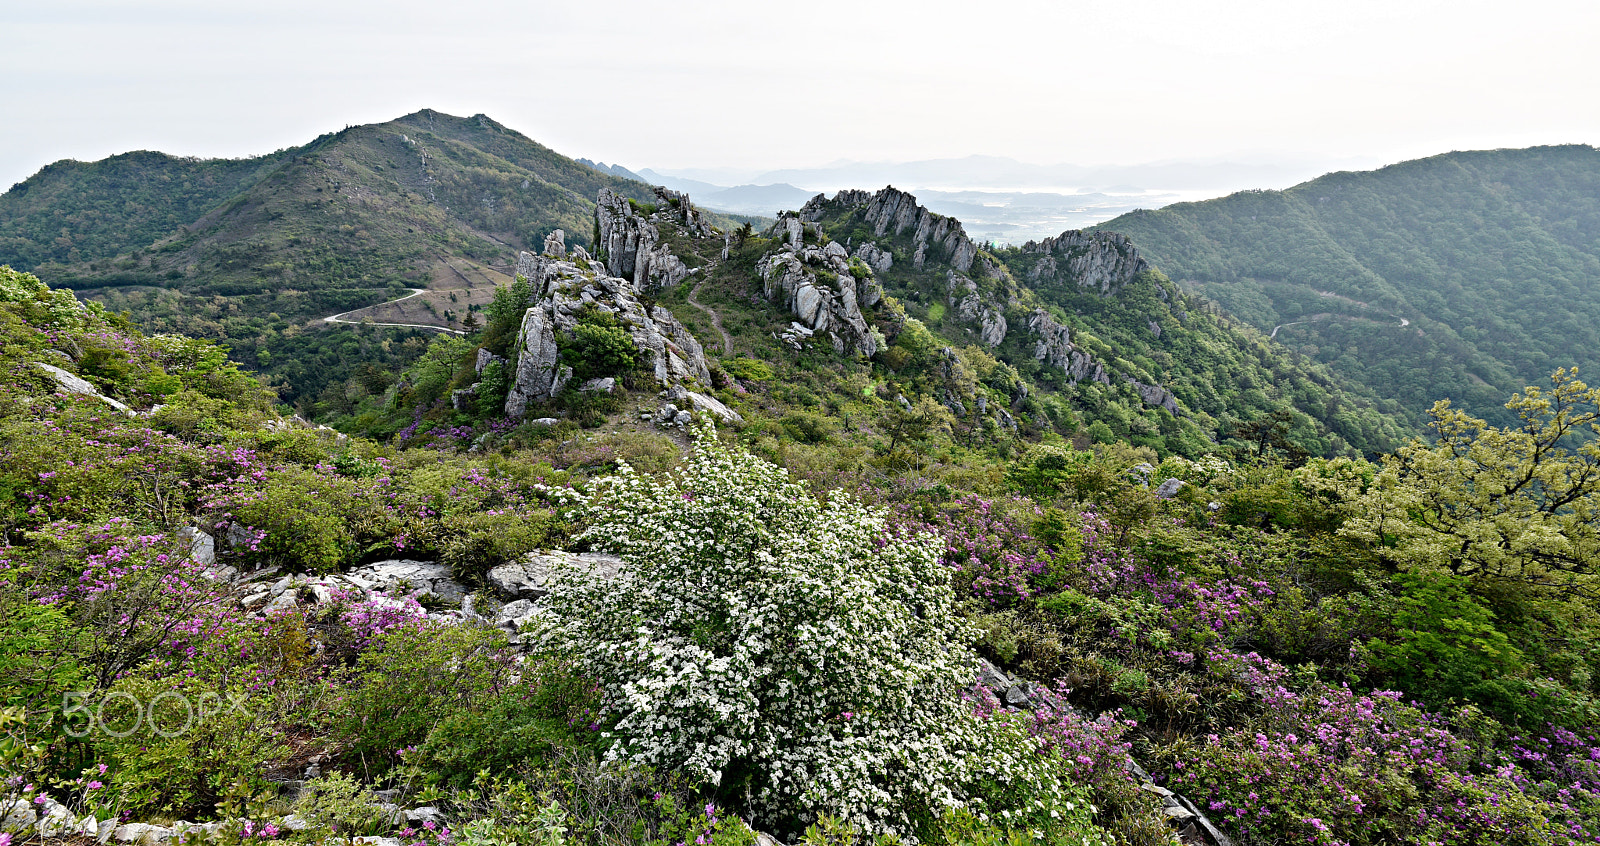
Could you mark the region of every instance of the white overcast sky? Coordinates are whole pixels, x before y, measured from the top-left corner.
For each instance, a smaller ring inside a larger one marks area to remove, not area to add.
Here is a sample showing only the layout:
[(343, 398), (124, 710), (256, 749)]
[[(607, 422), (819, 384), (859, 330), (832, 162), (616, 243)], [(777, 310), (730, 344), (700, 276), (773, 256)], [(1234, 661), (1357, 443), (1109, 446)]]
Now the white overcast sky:
[(300, 144), (347, 125), (388, 120), (424, 107), (459, 115), (483, 113), (565, 154), (642, 168), (814, 166), (838, 160), (893, 161), (986, 154), (1038, 163), (1127, 164), (1162, 160), (1312, 158), (1394, 161), (1454, 150), (1600, 141), (1600, 3), (1452, 0), (1096, 0), (880, 1), (868, 0), (574, 0), (343, 1), (328, 0), (0, 0), (0, 189), (63, 157), (90, 160), (138, 148), (201, 156), (242, 156)]

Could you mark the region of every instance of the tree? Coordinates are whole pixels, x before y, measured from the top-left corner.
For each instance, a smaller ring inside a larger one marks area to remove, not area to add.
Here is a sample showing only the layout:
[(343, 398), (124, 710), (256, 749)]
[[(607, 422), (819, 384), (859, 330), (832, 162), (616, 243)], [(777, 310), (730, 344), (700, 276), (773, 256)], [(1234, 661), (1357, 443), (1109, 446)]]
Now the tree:
[(701, 424), (689, 464), (672, 476), (652, 480), (621, 464), (619, 475), (601, 481), (583, 511), (589, 542), (624, 559), (619, 573), (607, 582), (570, 572), (557, 579), (549, 599), (553, 642), (569, 649), (580, 669), (601, 681), (613, 757), (686, 772), (747, 807), (759, 822), (789, 830), (825, 811), (871, 830), (911, 833), (906, 821), (937, 819), (943, 808), (965, 804), (975, 783), (1051, 778), (1033, 766), (1022, 747), (1007, 745), (968, 709), (957, 694), (971, 684), (974, 668), (937, 536), (893, 533), (882, 516), (840, 493), (821, 502), (782, 469), (718, 443), (710, 424)]
[(1464, 578), (1504, 580), (1589, 593), (1600, 562), (1600, 440), (1600, 391), (1578, 381), (1576, 368), (1554, 372), (1548, 392), (1532, 385), (1505, 404), (1519, 424), (1501, 429), (1450, 407), (1448, 400), (1437, 403), (1430, 412), (1436, 444), (1414, 441), (1386, 459), (1358, 514), (1343, 532), (1375, 543), (1388, 555), (1407, 565), (1432, 564)]

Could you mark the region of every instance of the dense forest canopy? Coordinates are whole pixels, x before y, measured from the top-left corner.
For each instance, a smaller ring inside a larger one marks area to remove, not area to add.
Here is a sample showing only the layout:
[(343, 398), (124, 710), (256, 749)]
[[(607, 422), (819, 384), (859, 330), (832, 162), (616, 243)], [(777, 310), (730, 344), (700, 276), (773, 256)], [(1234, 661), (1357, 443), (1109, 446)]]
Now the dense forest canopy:
[(1256, 191), (1125, 215), (1098, 227), (1130, 236), (1164, 272), (1290, 347), (1401, 403), (1416, 415), (1441, 398), (1503, 424), (1511, 422), (1498, 407), (1506, 394), (1560, 367), (1580, 366), (1586, 373), (1600, 363), (1600, 199), (1600, 151), (1584, 145), (1447, 154), (1360, 173), (1334, 173), (1283, 191)]

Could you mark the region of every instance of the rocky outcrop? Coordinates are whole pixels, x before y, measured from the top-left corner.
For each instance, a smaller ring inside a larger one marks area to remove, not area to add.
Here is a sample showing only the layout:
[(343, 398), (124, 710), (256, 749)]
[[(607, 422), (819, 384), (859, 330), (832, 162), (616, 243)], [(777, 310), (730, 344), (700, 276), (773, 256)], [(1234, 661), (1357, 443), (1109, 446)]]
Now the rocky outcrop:
[(546, 401), (562, 390), (571, 374), (571, 368), (561, 362), (555, 336), (575, 329), (580, 314), (589, 307), (612, 315), (625, 326), (638, 351), (647, 358), (657, 382), (668, 387), (690, 381), (710, 383), (710, 375), (702, 347), (692, 334), (663, 307), (646, 308), (639, 300), (635, 284), (624, 278), (610, 276), (579, 264), (524, 252), (519, 256), (518, 273), (533, 283), (541, 299), (525, 313), (515, 346), (516, 372), (505, 406), (506, 416), (520, 420), (531, 403)]
[(124, 403), (103, 395), (89, 382), (61, 368), (37, 361), (34, 365), (51, 378), (63, 392), (97, 399), (125, 414), (134, 414), (133, 410)]
[(1028, 317), (1028, 328), (1035, 337), (1034, 354), (1035, 359), (1064, 370), (1071, 381), (1076, 382), (1088, 380), (1110, 385), (1110, 379), (1103, 364), (1090, 354), (1071, 344), (1069, 328), (1061, 324), (1045, 310), (1039, 308)]
[(887, 273), (893, 265), (893, 258), (891, 253), (872, 242), (864, 242), (855, 249), (854, 256), (859, 258), (877, 274)]
[(1134, 388), (1146, 405), (1164, 408), (1174, 414), (1179, 413), (1176, 398), (1168, 389), (1158, 385), (1146, 385), (1129, 377), (1126, 381)]
[[(931, 249), (935, 256), (946, 259), (955, 270), (964, 273), (970, 271), (977, 253), (977, 245), (967, 236), (959, 220), (934, 213), (919, 205), (913, 195), (889, 186), (869, 196), (863, 191), (843, 191), (835, 196), (832, 204), (865, 205), (864, 218), (878, 237), (899, 236), (909, 232), (913, 246), (913, 265), (919, 267), (925, 263)], [(823, 205), (814, 198), (807, 206), (817, 203), (812, 219), (818, 219)], [(808, 211), (802, 208), (802, 220)]]
[(690, 269), (661, 239), (660, 231), (654, 221), (672, 219), (693, 235), (710, 235), (712, 230), (699, 211), (694, 209), (687, 196), (661, 188), (655, 189), (660, 204), (650, 218), (639, 214), (629, 200), (603, 187), (598, 194), (595, 214), (599, 237), (598, 246), (605, 258), (606, 269), (613, 276), (630, 280), (636, 292), (643, 293), (677, 285), (691, 273)]
[(554, 331), (555, 325), (548, 310), (542, 305), (536, 305), (525, 312), (514, 350), (517, 363), (513, 380), (504, 408), (506, 415), (514, 420), (520, 420), (525, 414), (529, 403), (547, 400), (559, 392), (570, 377), (571, 369), (561, 366)]
[(985, 302), (979, 291), (978, 283), (952, 270), (948, 278), (948, 302), (962, 320), (979, 324), (981, 341), (990, 348), (998, 347), (1005, 339), (1008, 328), (1007, 320), (996, 307)]
[(1114, 294), (1141, 272), (1149, 270), (1150, 266), (1127, 237), (1116, 233), (1071, 230), (1040, 242), (1029, 242), (1021, 248), (1022, 254), (1039, 256), (1027, 273), (1028, 283), (1038, 285), (1060, 285), (1096, 290), (1103, 294)]
[(836, 352), (872, 356), (879, 350), (881, 341), (866, 322), (862, 309), (874, 306), (882, 300), (882, 289), (870, 272), (858, 275), (860, 264), (852, 268), (847, 250), (835, 241), (822, 246), (804, 243), (804, 223), (794, 213), (784, 213), (769, 232), (784, 235), (787, 241), (779, 250), (764, 257), (758, 266), (767, 299), (779, 302), (797, 317), (796, 323), (807, 333), (828, 337)]

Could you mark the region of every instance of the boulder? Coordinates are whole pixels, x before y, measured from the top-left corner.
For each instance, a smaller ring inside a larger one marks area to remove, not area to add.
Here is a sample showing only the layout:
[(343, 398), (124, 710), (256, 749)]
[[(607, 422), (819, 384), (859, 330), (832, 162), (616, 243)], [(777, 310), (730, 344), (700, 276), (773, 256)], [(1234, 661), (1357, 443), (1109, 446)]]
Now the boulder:
[(559, 570), (573, 568), (594, 578), (610, 579), (620, 571), (622, 560), (617, 556), (599, 553), (572, 553), (560, 551), (543, 551), (529, 554), (516, 562), (493, 568), (487, 573), (487, 580), (500, 596), (507, 600), (527, 599), (536, 600), (548, 594), (551, 581)]
[(559, 364), (559, 353), (554, 334), (554, 322), (544, 308), (536, 306), (526, 310), (518, 335), (517, 348), (517, 365), (514, 380), (505, 404), (505, 414), (513, 419), (522, 419), (530, 402), (546, 400), (558, 393), (570, 376), (570, 369)]
[(16, 798), (8, 804), (0, 804), (0, 832), (20, 832), (33, 827), (37, 821), (37, 815), (30, 799), (24, 798)]
[(555, 258), (562, 259), (567, 257), (567, 252), (564, 241), (564, 230), (555, 228), (546, 238), (543, 247), (543, 254)]
[(351, 570), (346, 575), (347, 579), (361, 587), (391, 594), (431, 595), (451, 604), (459, 603), (468, 593), (468, 589), (453, 579), (449, 566), (432, 562), (400, 559), (377, 562)]
[(153, 846), (171, 839), (176, 835), (172, 829), (155, 825), (142, 823), (129, 823), (118, 826), (114, 831), (113, 837), (120, 842), (134, 844), (138, 846)]
[(507, 360), (502, 357), (494, 354), (485, 349), (479, 348), (475, 364), (475, 372), (481, 374), (488, 365), (494, 362), (503, 362)]
[(190, 559), (202, 567), (210, 567), (216, 563), (215, 542), (213, 536), (194, 527), (184, 527), (178, 531), (180, 535), (190, 539)]
[(662, 398), (673, 400), (676, 404), (675, 408), (692, 412), (703, 412), (713, 415), (721, 422), (743, 423), (742, 416), (728, 407), (717, 399), (698, 393), (689, 391), (681, 386), (676, 386), (661, 393)]
[(867, 266), (871, 268), (878, 274), (886, 273), (892, 268), (893, 258), (890, 252), (881, 248), (872, 242), (866, 241), (856, 248), (854, 255), (862, 260)]
[(1185, 482), (1176, 478), (1167, 478), (1154, 492), (1155, 496), (1161, 499), (1169, 499), (1176, 495), (1185, 485)]
[(124, 403), (103, 395), (89, 382), (56, 366), (36, 361), (35, 365), (53, 379), (63, 392), (95, 398), (123, 413), (133, 415), (134, 411)]

